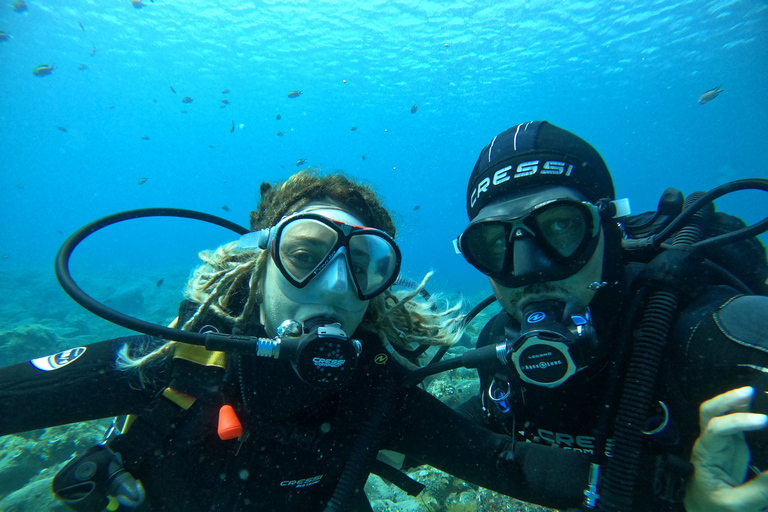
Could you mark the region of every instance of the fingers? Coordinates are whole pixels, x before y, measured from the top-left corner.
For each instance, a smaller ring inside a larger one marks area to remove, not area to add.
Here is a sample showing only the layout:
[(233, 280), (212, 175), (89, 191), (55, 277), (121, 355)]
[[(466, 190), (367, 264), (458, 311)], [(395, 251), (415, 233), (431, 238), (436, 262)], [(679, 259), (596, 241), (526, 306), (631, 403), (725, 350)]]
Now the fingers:
[(700, 409), (700, 430), (703, 434), (707, 428), (708, 423), (715, 417), (722, 416), (730, 412), (747, 409), (754, 395), (754, 388), (747, 386), (726, 392), (702, 403)]
[(724, 437), (746, 431), (750, 431), (759, 430), (768, 426), (768, 418), (765, 414), (747, 413), (734, 413), (726, 415), (712, 418), (703, 432), (702, 436), (706, 434), (713, 434)]
[(763, 472), (755, 478), (733, 490), (738, 492), (738, 510), (749, 511), (761, 511), (768, 507), (768, 472)]

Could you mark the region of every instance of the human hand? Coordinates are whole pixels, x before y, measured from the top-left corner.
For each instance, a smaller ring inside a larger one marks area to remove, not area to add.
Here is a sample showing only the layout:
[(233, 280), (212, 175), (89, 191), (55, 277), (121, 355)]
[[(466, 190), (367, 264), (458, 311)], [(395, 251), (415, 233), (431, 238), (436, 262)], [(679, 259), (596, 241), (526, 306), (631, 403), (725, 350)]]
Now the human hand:
[(755, 390), (751, 387), (743, 387), (719, 395), (702, 403), (700, 410), (700, 435), (694, 446), (691, 459), (695, 469), (693, 478), (688, 486), (685, 498), (685, 507), (688, 512), (758, 512), (768, 510), (768, 470), (749, 481), (745, 482), (749, 468), (750, 452), (744, 436), (745, 431), (759, 430), (768, 426), (768, 416), (749, 412), (750, 406)]

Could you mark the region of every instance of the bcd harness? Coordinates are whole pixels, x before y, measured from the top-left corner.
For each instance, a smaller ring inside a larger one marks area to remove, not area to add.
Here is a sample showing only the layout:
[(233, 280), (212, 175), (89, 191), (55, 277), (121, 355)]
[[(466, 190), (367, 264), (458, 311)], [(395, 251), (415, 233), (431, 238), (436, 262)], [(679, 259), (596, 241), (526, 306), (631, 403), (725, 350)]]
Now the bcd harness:
[[(170, 442), (187, 447), (206, 441), (229, 442), (218, 438), (211, 440), (216, 421), (215, 412), (227, 405), (233, 405), (236, 412), (243, 412), (242, 404), (226, 404), (223, 390), (227, 376), (229, 357), (225, 352), (209, 351), (200, 346), (177, 342), (173, 350), (170, 381), (139, 414), (116, 418), (103, 443), (70, 461), (54, 478), (54, 491), (68, 507), (79, 512), (100, 512), (104, 510), (132, 510), (120, 507), (111, 493), (115, 474), (125, 471), (129, 474), (136, 471), (146, 459), (152, 457), (165, 444)], [(307, 428), (258, 418), (258, 422), (249, 429), (247, 424), (235, 441), (240, 445), (251, 437), (293, 446), (308, 451), (316, 450), (322, 434), (315, 428)], [(394, 466), (375, 458), (367, 470), (387, 480), (413, 496), (418, 495), (425, 487)], [(198, 304), (184, 300), (179, 309), (179, 322), (182, 323), (196, 311)], [(203, 320), (201, 329), (216, 329), (217, 319), (211, 315)], [(83, 468), (90, 465), (100, 466), (100, 470), (90, 473), (83, 479)], [(136, 336), (125, 339), (138, 343), (152, 341), (148, 336)], [(115, 465), (115, 461), (119, 462), (119, 468), (111, 471), (105, 468), (110, 464)], [(239, 447), (233, 451), (237, 455)]]

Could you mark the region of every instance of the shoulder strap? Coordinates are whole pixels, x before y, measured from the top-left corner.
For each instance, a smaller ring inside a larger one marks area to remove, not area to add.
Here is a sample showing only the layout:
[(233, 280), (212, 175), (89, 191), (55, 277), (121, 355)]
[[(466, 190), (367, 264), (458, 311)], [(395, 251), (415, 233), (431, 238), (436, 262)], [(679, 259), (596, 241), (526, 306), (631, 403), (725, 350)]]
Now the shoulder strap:
[[(153, 453), (164, 440), (189, 417), (188, 411), (194, 407), (204, 415), (203, 408), (212, 404), (219, 405), (223, 404), (222, 389), (224, 376), (227, 366), (227, 358), (224, 352), (208, 351), (204, 347), (182, 343), (178, 343), (168, 364), (172, 373), (170, 383), (137, 415), (129, 416), (122, 426), (122, 433), (111, 440), (108, 444), (113, 451), (121, 453), (125, 464), (129, 469), (140, 464), (147, 454)], [(193, 302), (184, 300), (179, 309), (179, 325), (183, 324), (198, 308)], [(203, 439), (207, 433), (205, 423), (200, 423), (199, 439)]]

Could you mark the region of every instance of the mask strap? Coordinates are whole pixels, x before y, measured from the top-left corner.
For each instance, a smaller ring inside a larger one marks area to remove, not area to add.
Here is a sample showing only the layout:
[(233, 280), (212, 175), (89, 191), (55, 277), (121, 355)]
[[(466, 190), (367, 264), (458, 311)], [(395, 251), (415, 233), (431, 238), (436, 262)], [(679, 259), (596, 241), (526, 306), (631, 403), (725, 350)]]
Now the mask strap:
[(631, 213), (630, 203), (628, 198), (623, 198), (621, 199), (612, 200), (606, 199), (601, 199), (595, 203), (601, 216), (606, 216), (612, 218), (619, 218), (629, 216)]
[(240, 248), (251, 248), (266, 249), (276, 227), (266, 228), (256, 231), (247, 233), (241, 236), (238, 242)]

